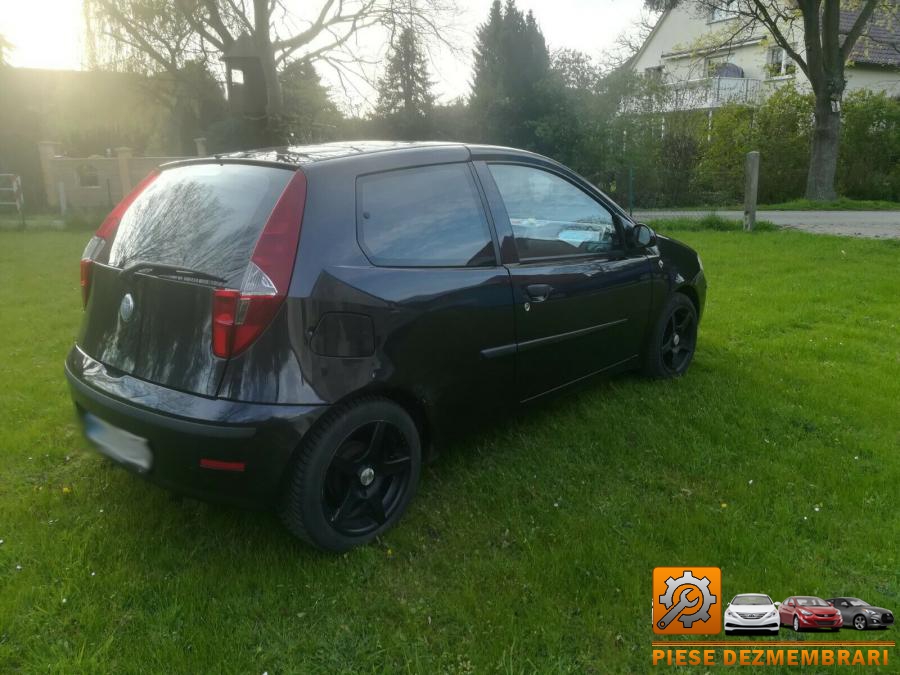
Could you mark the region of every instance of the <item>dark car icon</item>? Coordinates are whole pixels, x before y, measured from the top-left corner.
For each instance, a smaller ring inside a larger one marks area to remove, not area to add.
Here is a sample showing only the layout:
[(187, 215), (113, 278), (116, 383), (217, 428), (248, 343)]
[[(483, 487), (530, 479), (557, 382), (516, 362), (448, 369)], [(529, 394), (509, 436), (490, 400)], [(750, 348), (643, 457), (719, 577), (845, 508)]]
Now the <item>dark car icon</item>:
[(842, 614), (824, 600), (814, 596), (792, 596), (785, 600), (779, 607), (780, 623), (784, 625), (792, 626), (795, 632), (812, 629), (830, 629), (837, 632), (843, 625)]
[(839, 597), (826, 600), (842, 614), (844, 626), (851, 626), (858, 630), (864, 630), (868, 628), (886, 628), (894, 623), (894, 614), (889, 610), (878, 607), (874, 607), (859, 598), (849, 597)]
[(88, 438), (103, 454), (168, 489), (200, 498), (277, 507), (291, 532), (321, 548), (339, 551), (371, 541), (398, 521), (417, 489), (423, 460), (446, 434), (597, 375), (636, 369), (658, 378), (680, 377), (692, 362), (707, 284), (696, 252), (637, 223), (595, 187), (555, 161), (525, 151), (485, 146), (353, 142), (255, 151), (168, 164), (149, 176), (110, 213), (84, 251), (80, 266), (85, 317), (65, 366), (71, 392)]

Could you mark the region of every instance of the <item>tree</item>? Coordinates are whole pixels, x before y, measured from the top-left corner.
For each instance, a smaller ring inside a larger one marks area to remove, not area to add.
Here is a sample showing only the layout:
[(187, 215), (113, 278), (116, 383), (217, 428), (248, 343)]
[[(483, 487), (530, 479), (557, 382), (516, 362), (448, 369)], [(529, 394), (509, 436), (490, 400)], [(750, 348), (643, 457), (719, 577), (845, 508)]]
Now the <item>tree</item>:
[[(854, 49), (861, 37), (871, 41), (868, 32), (871, 27), (880, 22), (887, 24), (896, 20), (899, 4), (894, 0), (736, 0), (727, 5), (734, 18), (726, 39), (730, 41), (746, 36), (762, 26), (797, 65), (807, 78), (815, 98), (814, 115), (815, 122), (811, 138), (810, 155), (806, 185), (806, 198), (817, 200), (829, 200), (835, 197), (835, 180), (841, 132), (841, 103), (846, 85), (845, 68), (853, 57)], [(722, 9), (722, 0), (691, 0), (699, 11), (707, 14), (715, 8)], [(652, 9), (667, 9), (679, 4), (681, 0), (645, 0), (645, 4)], [(802, 39), (802, 47), (794, 41)]]
[(6, 58), (6, 53), (12, 49), (12, 44), (0, 33), (0, 66), (7, 65)]
[(495, 0), (491, 7), (487, 22), (479, 27), (474, 55), (474, 76), (470, 101), (470, 106), (476, 135), (485, 141), (528, 148), (536, 147), (534, 122), (546, 112), (549, 103), (541, 86), (549, 72), (549, 54), (542, 34), (532, 13), (523, 14), (516, 6), (514, 0), (507, 0), (505, 7)]
[(323, 85), (320, 77), (313, 64), (303, 61), (294, 61), (279, 72), (284, 96), (285, 124), (289, 142), (306, 144), (331, 140), (336, 136), (336, 131), (340, 118), (340, 114), (331, 98), (327, 87)]
[(406, 140), (420, 139), (427, 136), (434, 98), (425, 55), (421, 47), (415, 30), (411, 27), (404, 27), (389, 55), (385, 72), (378, 85), (378, 101), (375, 113), (385, 120), (394, 136)]
[(307, 6), (309, 13), (299, 16), (289, 8), (285, 0), (120, 0), (83, 0), (92, 34), (105, 36), (113, 41), (113, 51), (118, 57), (131, 59), (147, 68), (163, 69), (175, 74), (184, 60), (191, 57), (215, 60), (243, 34), (248, 35), (262, 66), (267, 97), (266, 112), (271, 126), (278, 128), (284, 110), (284, 96), (278, 71), (290, 62), (323, 63), (336, 69), (342, 78), (349, 74), (364, 77), (365, 60), (350, 50), (352, 40), (362, 32), (376, 26), (394, 33), (400, 25), (412, 26), (422, 35), (439, 39), (454, 6), (452, 0), (319, 0)]

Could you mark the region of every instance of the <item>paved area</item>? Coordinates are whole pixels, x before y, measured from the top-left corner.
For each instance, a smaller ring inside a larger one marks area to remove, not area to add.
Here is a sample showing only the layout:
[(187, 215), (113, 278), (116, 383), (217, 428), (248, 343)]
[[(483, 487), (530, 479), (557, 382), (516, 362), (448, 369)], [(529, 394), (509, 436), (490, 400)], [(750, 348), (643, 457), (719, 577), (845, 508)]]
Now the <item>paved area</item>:
[[(792, 228), (816, 233), (875, 238), (900, 238), (900, 211), (758, 211), (757, 219), (769, 221), (783, 227)], [(687, 211), (637, 211), (633, 212), (636, 218), (645, 220), (687, 217), (702, 217), (712, 212), (721, 217), (741, 221), (743, 216), (742, 211), (711, 211), (707, 210)]]

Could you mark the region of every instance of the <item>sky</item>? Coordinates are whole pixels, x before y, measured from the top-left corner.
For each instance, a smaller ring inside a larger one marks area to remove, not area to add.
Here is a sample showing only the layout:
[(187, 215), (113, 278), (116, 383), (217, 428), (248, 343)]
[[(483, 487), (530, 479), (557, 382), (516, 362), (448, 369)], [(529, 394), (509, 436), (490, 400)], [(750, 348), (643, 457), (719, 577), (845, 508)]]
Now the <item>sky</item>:
[[(83, 65), (82, 0), (0, 0), (0, 31), (14, 46), (8, 58), (13, 66), (64, 69), (80, 69)], [(596, 57), (612, 46), (618, 34), (630, 29), (641, 14), (642, 0), (516, 0), (521, 11), (532, 10), (551, 50), (565, 47), (578, 49)], [(431, 68), (436, 93), (442, 102), (467, 94), (471, 77), (471, 54), (478, 25), (486, 19), (491, 0), (456, 0), (460, 11), (452, 36), (457, 49), (456, 55), (446, 48), (433, 48)], [(320, 3), (307, 0), (289, 0), (289, 5), (318, 7)], [(332, 84), (337, 84), (334, 75), (321, 69), (323, 77)], [(373, 35), (369, 38), (377, 44), (380, 38)]]

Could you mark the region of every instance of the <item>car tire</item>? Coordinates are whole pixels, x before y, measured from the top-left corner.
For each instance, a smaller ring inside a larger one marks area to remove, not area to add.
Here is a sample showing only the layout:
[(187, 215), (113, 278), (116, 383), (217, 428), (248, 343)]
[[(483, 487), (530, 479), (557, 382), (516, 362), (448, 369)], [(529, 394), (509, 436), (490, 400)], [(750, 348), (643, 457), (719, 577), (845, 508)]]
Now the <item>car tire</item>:
[(853, 627), (857, 630), (861, 631), (867, 629), (867, 621), (864, 615), (859, 614), (853, 617)]
[(793, 630), (797, 633), (801, 632), (801, 629), (798, 617), (795, 615), (793, 619)]
[(339, 553), (368, 543), (397, 523), (414, 496), (421, 473), (421, 448), (419, 430), (410, 415), (398, 404), (382, 397), (365, 397), (342, 404), (328, 413), (305, 436), (296, 454), (281, 501), (280, 516), (287, 529), (295, 535), (321, 549)]
[(675, 292), (661, 312), (646, 344), (642, 370), (646, 376), (661, 379), (680, 377), (686, 372), (692, 361), (696, 345), (698, 321), (697, 311), (692, 301), (684, 293)]

